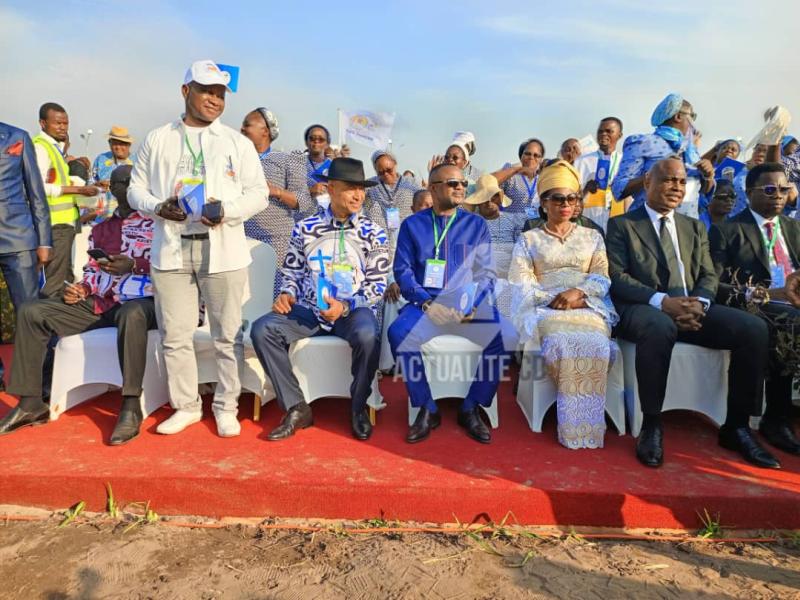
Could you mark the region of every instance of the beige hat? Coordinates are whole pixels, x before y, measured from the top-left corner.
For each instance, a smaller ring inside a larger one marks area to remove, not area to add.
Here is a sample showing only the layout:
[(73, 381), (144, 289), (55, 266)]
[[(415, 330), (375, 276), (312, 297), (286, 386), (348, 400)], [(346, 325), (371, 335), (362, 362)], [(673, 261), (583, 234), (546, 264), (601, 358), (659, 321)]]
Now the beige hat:
[(507, 197), (499, 186), (496, 177), (490, 174), (483, 174), (476, 180), (475, 191), (467, 197), (463, 203), (471, 205), (479, 205), (489, 201), (499, 192), (501, 199), (501, 204), (503, 208), (507, 208), (512, 203), (511, 199)]
[(116, 126), (112, 126), (107, 136), (109, 140), (115, 140), (130, 144), (133, 143), (133, 139), (134, 138), (130, 137), (128, 129), (126, 127)]

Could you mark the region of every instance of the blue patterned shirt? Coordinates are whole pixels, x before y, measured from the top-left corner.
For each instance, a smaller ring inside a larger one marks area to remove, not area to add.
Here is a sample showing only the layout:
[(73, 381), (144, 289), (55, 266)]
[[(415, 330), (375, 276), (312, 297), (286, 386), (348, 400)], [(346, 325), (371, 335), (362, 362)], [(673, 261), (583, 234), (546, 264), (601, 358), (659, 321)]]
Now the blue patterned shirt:
[[(337, 222), (329, 207), (325, 212), (321, 212), (298, 222), (294, 227), (289, 244), (289, 248), (283, 263), (281, 292), (293, 295), (299, 304), (312, 310), (323, 329), (329, 330), (332, 325), (320, 316), (317, 304), (317, 286), (320, 274), (324, 271), (328, 279), (333, 280), (332, 263), (347, 263), (352, 267), (353, 279), (353, 294), (350, 300), (351, 309), (369, 306), (375, 313), (385, 291), (389, 264), (387, 238), (384, 230), (369, 219), (358, 214), (351, 215), (344, 224)], [(344, 231), (344, 258), (339, 255), (340, 234)]]
[[(538, 181), (538, 175), (531, 181), (521, 173), (517, 173), (503, 183), (502, 187), (504, 194), (510, 198), (512, 202), (508, 207), (503, 209), (503, 212), (527, 214), (530, 209), (538, 209), (540, 202), (538, 192), (536, 188)], [(506, 169), (512, 167), (511, 163), (506, 163), (501, 169)]]
[(799, 150), (788, 156), (780, 156), (788, 179), (790, 183), (800, 184), (800, 148)]
[[(611, 187), (614, 198), (623, 198), (622, 192), (631, 180), (644, 176), (654, 164), (676, 153), (663, 138), (655, 134), (636, 134), (628, 137), (624, 142), (622, 160)], [(646, 190), (642, 189), (633, 195), (634, 200), (628, 210), (630, 212), (644, 205), (646, 197)], [(687, 164), (687, 177), (698, 177), (698, 172)]]

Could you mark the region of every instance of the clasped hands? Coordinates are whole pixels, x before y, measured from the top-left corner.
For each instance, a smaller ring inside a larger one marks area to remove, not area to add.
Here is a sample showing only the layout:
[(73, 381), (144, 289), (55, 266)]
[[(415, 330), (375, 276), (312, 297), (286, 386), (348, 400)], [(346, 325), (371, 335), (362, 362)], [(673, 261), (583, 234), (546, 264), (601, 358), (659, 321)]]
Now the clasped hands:
[(587, 307), (586, 299), (586, 295), (582, 290), (575, 288), (570, 288), (560, 293), (550, 302), (549, 307), (558, 310), (565, 310), (583, 308)]
[(705, 316), (705, 312), (703, 304), (698, 297), (690, 297), (686, 296), (676, 297), (671, 297), (667, 296), (662, 299), (661, 310), (671, 317), (680, 331), (697, 331), (701, 329), (702, 325), (701, 321)]

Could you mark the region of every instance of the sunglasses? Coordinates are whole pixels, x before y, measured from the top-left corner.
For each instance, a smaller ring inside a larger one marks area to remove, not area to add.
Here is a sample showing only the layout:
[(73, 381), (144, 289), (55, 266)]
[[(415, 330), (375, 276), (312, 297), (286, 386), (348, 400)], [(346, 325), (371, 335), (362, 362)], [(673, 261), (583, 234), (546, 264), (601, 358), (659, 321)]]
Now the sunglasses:
[(581, 197), (577, 194), (574, 193), (566, 196), (562, 194), (556, 194), (547, 196), (546, 200), (558, 205), (565, 206), (563, 205), (573, 206), (577, 205), (578, 202)]
[(307, 141), (312, 142), (327, 142), (327, 138), (326, 138), (322, 136), (311, 136), (307, 138)]
[(761, 189), (766, 196), (775, 196), (779, 193), (783, 196), (789, 194), (792, 188), (788, 186), (779, 186), (772, 184), (761, 186), (755, 186), (750, 189)]
[(455, 189), (460, 186), (466, 189), (470, 183), (466, 180), (456, 179), (448, 179), (434, 182), (431, 182), (431, 185), (439, 184), (443, 183), (449, 187)]
[(523, 151), (523, 156), (530, 157), (532, 157), (536, 159), (541, 159), (542, 155), (537, 153), (526, 151), (524, 153)]
[(696, 121), (698, 116), (696, 112), (690, 111), (679, 111), (679, 114), (685, 115), (689, 116), (692, 121)]
[(726, 193), (720, 193), (722, 194), (717, 194), (713, 195), (714, 199), (727, 200), (731, 200), (736, 198), (736, 194)]

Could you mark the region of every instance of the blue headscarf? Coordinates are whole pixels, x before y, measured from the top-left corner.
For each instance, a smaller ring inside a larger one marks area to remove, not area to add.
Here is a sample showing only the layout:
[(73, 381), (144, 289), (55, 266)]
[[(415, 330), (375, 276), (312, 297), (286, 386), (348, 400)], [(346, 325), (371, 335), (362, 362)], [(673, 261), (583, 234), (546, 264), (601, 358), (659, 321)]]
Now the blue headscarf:
[(790, 135), (786, 135), (782, 138), (781, 145), (781, 149), (784, 149), (789, 143), (793, 141), (797, 141), (795, 137)]
[(651, 116), (651, 125), (654, 127), (658, 127), (675, 115), (679, 112), (683, 104), (683, 98), (680, 94), (670, 93), (658, 104)]

